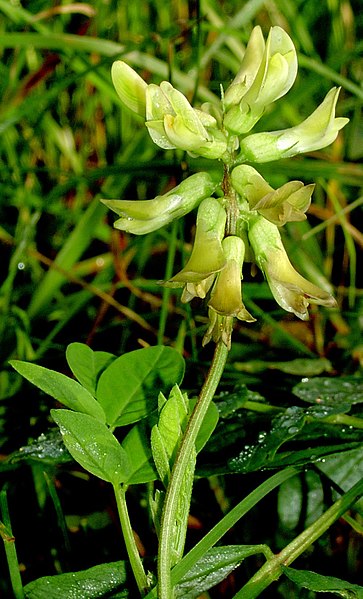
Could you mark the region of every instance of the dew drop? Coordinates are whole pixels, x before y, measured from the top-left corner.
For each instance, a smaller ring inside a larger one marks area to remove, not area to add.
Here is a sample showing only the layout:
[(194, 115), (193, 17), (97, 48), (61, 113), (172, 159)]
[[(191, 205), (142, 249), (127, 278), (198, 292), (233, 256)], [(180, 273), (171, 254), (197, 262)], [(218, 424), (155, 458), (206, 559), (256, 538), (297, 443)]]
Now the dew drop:
[(299, 428), (295, 426), (290, 426), (292, 427), (288, 428), (288, 433), (292, 435), (297, 433), (299, 430)]

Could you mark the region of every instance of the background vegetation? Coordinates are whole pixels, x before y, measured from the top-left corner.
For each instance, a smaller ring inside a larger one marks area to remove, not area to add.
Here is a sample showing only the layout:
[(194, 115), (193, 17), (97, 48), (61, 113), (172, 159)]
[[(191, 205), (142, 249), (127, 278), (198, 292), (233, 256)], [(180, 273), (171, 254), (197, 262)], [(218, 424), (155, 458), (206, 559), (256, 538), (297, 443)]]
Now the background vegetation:
[[(161, 342), (177, 348), (188, 361), (184, 387), (196, 394), (205, 375), (213, 348), (200, 349), (207, 319), (204, 304), (182, 305), (177, 295), (157, 283), (177, 271), (192, 245), (194, 215), (145, 237), (132, 237), (111, 228), (114, 218), (98, 200), (102, 198), (149, 199), (179, 182), (184, 171), (216, 169), (214, 163), (155, 147), (143, 125), (122, 108), (110, 80), (110, 66), (117, 57), (127, 61), (149, 82), (169, 79), (196, 103), (208, 100), (208, 88), (216, 93), (233, 79), (253, 25), (260, 24), (265, 34), (271, 25), (280, 25), (290, 34), (298, 51), (299, 76), (288, 96), (275, 104), (258, 125), (266, 131), (295, 125), (311, 113), (334, 84), (342, 87), (337, 113), (351, 120), (331, 147), (311, 155), (263, 165), (261, 172), (275, 188), (291, 178), (317, 184), (307, 223), (290, 224), (284, 240), (294, 263), (305, 276), (335, 293), (340, 310), (312, 309), (310, 322), (300, 322), (280, 310), (259, 273), (245, 272), (244, 302), (259, 321), (253, 325), (238, 322), (219, 400), (221, 421), (199, 462), (188, 542), (191, 546), (226, 511), (265, 478), (264, 468), (279, 468), (290, 463), (311, 464), (308, 469), (255, 508), (230, 534), (229, 543), (266, 543), (277, 551), (315, 518), (342, 489), (347, 490), (362, 476), (363, 329), (362, 248), (363, 126), (361, 116), (363, 96), (363, 8), (360, 0), (250, 0), (245, 2), (209, 0), (151, 0), (78, 2), (39, 0), (16, 2), (0, 0), (0, 215), (0, 401), (0, 492), (3, 509), (7, 500), (24, 583), (44, 575), (75, 570), (125, 557), (119, 542), (113, 499), (102, 482), (86, 475), (61, 450), (48, 411), (55, 403), (22, 380), (8, 365), (9, 358), (33, 361), (69, 375), (64, 353), (69, 342), (79, 341), (116, 354)], [(300, 565), (362, 584), (362, 508), (347, 519), (341, 520), (300, 560)], [(155, 552), (155, 540), (144, 510), (144, 490), (137, 487), (130, 502), (142, 550), (147, 557)], [(260, 564), (252, 559), (210, 597), (230, 597)], [(321, 384), (332, 385), (333, 410), (327, 420), (306, 411), (321, 393)], [(296, 590), (292, 582), (283, 582), (267, 593), (267, 597), (316, 597), (313, 591)], [(0, 554), (0, 595), (11, 596), (4, 551)], [(297, 384), (310, 377), (317, 384), (307, 397)], [(289, 408), (290, 425), (272, 419), (285, 417)]]

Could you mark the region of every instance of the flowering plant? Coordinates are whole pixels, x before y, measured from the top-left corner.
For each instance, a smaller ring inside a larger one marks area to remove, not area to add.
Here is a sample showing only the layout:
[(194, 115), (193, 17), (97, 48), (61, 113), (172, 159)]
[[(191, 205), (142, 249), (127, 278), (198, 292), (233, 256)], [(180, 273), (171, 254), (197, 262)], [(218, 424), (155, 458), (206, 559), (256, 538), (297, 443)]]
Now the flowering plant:
[[(161, 196), (146, 201), (102, 200), (121, 217), (114, 227), (137, 234), (143, 234), (156, 229), (198, 207), (195, 242), (189, 261), (181, 271), (163, 284), (173, 287), (183, 287), (182, 301), (189, 301), (195, 296), (205, 298), (210, 293), (208, 304), (210, 323), (203, 342), (222, 341), (229, 349), (231, 342), (232, 323), (235, 317), (251, 323), (254, 319), (244, 307), (241, 292), (242, 269), (245, 256), (251, 257), (264, 273), (273, 295), (280, 306), (302, 319), (308, 319), (307, 308), (310, 302), (334, 308), (336, 301), (328, 291), (318, 288), (295, 271), (288, 258), (280, 236), (280, 227), (288, 222), (305, 220), (314, 186), (293, 180), (274, 190), (248, 162), (261, 163), (323, 148), (332, 143), (349, 119), (334, 116), (340, 89), (332, 88), (319, 107), (299, 125), (283, 130), (260, 133), (250, 133), (269, 105), (287, 93), (293, 84), (297, 74), (297, 55), (292, 41), (284, 29), (272, 27), (265, 42), (260, 26), (253, 29), (238, 73), (219, 101), (202, 105), (199, 109), (193, 108), (186, 97), (168, 82), (148, 85), (126, 62), (116, 61), (112, 68), (112, 78), (117, 92), (125, 106), (142, 117), (153, 141), (162, 149), (181, 149), (192, 155), (221, 160), (224, 164), (224, 178), (216, 186), (207, 172), (191, 175), (174, 189)], [(218, 197), (211, 197), (218, 190)]]

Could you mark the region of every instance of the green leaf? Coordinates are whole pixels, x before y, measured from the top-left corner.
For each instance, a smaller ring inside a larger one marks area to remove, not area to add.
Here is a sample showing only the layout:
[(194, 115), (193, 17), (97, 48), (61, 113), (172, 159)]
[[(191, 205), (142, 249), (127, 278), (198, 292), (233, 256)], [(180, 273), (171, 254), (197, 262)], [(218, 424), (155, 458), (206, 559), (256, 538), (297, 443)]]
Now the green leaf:
[(100, 405), (87, 389), (86, 389), (76, 381), (60, 373), (35, 364), (16, 360), (9, 361), (15, 370), (25, 378), (46, 393), (70, 409), (92, 416), (101, 422), (105, 422), (105, 413)]
[(346, 411), (351, 405), (363, 402), (363, 377), (358, 377), (349, 376), (337, 378), (319, 377), (301, 382), (293, 388), (293, 393), (299, 397), (300, 399), (309, 403), (317, 403), (320, 405), (337, 407), (341, 405), (341, 412)]
[(283, 483), (278, 490), (278, 512), (280, 524), (280, 529), (281, 539), (291, 540), (293, 530), (296, 534), (297, 527), (306, 527), (319, 518), (326, 508), (323, 487), (318, 471), (312, 470), (306, 470), (304, 474), (291, 478)]
[(302, 482), (300, 476), (296, 476), (289, 479), (280, 486), (278, 493), (278, 511), (279, 519), (284, 530), (288, 530), (290, 531), (295, 529), (299, 522), (302, 506), (303, 499), (302, 486)]
[(115, 437), (105, 425), (94, 418), (88, 415), (61, 409), (54, 409), (50, 411), (54, 420), (59, 427), (65, 444), (72, 457), (85, 469), (101, 479), (116, 485), (126, 481), (129, 475), (130, 466), (128, 456)]
[(161, 520), (163, 506), (165, 498), (165, 491), (159, 489), (155, 489), (154, 496), (150, 496), (149, 503), (150, 512), (155, 529), (157, 535), (159, 536)]
[(170, 479), (171, 469), (169, 458), (162, 434), (159, 429), (157, 425), (152, 428), (151, 439), (152, 453), (155, 465), (160, 478), (166, 489), (169, 479)]
[[(254, 398), (250, 391), (245, 397), (243, 390), (240, 398), (238, 393), (228, 394), (216, 403), (220, 413), (220, 418), (216, 429), (198, 460), (197, 469), (197, 476), (210, 476), (214, 474), (237, 472), (251, 472), (261, 468), (268, 469), (282, 468), (291, 465), (300, 465), (321, 462), (333, 454), (339, 454), (343, 463), (347, 452), (362, 447), (363, 430), (352, 426), (343, 427), (338, 423), (331, 422), (327, 417), (342, 412), (340, 407), (313, 405), (303, 408), (292, 406), (285, 412), (281, 413), (281, 409), (261, 401), (259, 397)], [(271, 418), (280, 412), (279, 417), (274, 417), (270, 425)], [(246, 408), (241, 414), (240, 406)]]
[(265, 404), (266, 400), (258, 392), (249, 390), (244, 384), (242, 385), (238, 385), (235, 391), (231, 393), (225, 394), (217, 398), (216, 404), (221, 417), (224, 418), (235, 415), (236, 411), (244, 407), (249, 402), (253, 402)]
[(117, 597), (122, 597), (126, 598), (131, 597), (130, 592), (127, 587), (127, 566), (125, 562), (114, 562), (105, 564), (98, 565), (83, 571), (69, 573), (52, 576), (42, 577), (27, 584), (24, 589), (26, 599), (95, 599), (103, 597), (112, 592), (117, 592)]
[(120, 426), (136, 422), (156, 410), (159, 391), (167, 394), (173, 385), (181, 382), (184, 372), (184, 361), (180, 354), (172, 348), (161, 346), (156, 346), (136, 350), (125, 354), (116, 359), (101, 375), (97, 387), (97, 397), (105, 412), (108, 424), (112, 426)]
[(96, 52), (102, 55), (112, 57), (118, 55), (124, 51), (124, 46), (111, 40), (106, 40), (89, 36), (82, 36), (73, 34), (55, 33), (56, 32), (47, 33), (43, 31), (41, 34), (32, 32), (9, 34), (1, 37), (0, 44), (1, 47), (10, 47), (19, 45), (19, 47), (33, 45), (37, 48), (50, 48), (62, 51), (70, 49), (85, 52)]
[[(154, 461), (161, 480), (166, 488), (169, 482), (171, 472), (189, 418), (189, 404), (187, 395), (181, 392), (178, 385), (174, 385), (167, 400), (161, 392), (159, 396), (159, 416), (158, 423), (153, 426), (151, 433), (151, 445)], [(194, 447), (188, 457), (188, 461), (179, 490), (177, 510), (173, 529), (172, 556), (171, 561), (173, 565), (181, 558), (184, 546), (194, 475), (196, 456), (196, 451)]]
[[(331, 456), (323, 461), (319, 466), (319, 469), (323, 472), (341, 488), (345, 491), (348, 491), (362, 476), (363, 470), (362, 466), (363, 462), (363, 445), (362, 442), (360, 446), (354, 450)], [(356, 505), (356, 509), (359, 504), (363, 509), (363, 498)]]
[[(42, 434), (34, 441), (14, 452), (7, 458), (6, 463), (33, 462), (40, 462), (47, 465), (55, 465), (61, 463), (69, 462), (71, 457), (65, 447), (58, 429), (55, 428)], [(0, 464), (0, 471), (1, 469), (1, 462)]]
[(153, 460), (150, 444), (149, 435), (147, 435), (146, 427), (145, 427), (142, 422), (133, 426), (124, 439), (122, 443), (122, 447), (125, 451), (129, 459), (130, 467), (128, 477), (125, 483), (129, 485), (134, 484), (144, 483), (156, 480), (158, 476)]
[(240, 472), (246, 472), (256, 470), (263, 468), (270, 467), (280, 446), (294, 438), (304, 428), (306, 417), (304, 410), (296, 406), (292, 406), (285, 410), (283, 414), (274, 418), (271, 430), (266, 434), (260, 436), (258, 443), (252, 446), (245, 447), (238, 457), (232, 458), (229, 462), (230, 467), (234, 470)]
[(261, 552), (261, 546), (251, 545), (237, 545), (235, 546), (222, 546), (209, 549), (206, 553), (189, 571), (181, 580), (175, 588), (175, 594), (176, 598), (185, 599), (195, 599), (203, 593), (223, 580), (247, 557)]
[(285, 575), (292, 581), (299, 586), (315, 592), (329, 592), (347, 599), (363, 599), (363, 587), (359, 585), (350, 583), (331, 576), (324, 576), (311, 571), (294, 569), (290, 567), (284, 567), (283, 570)]
[(305, 358), (298, 358), (287, 361), (278, 361), (276, 362), (260, 360), (255, 360), (244, 362), (235, 362), (234, 364), (235, 368), (239, 371), (251, 373), (259, 373), (268, 370), (278, 370), (285, 373), (304, 377), (317, 375), (325, 372), (329, 372), (333, 369), (330, 361), (325, 358), (317, 358), (313, 359)]
[(92, 395), (96, 395), (96, 390), (98, 379), (101, 374), (110, 364), (117, 357), (110, 353), (101, 351), (93, 351), (88, 345), (81, 343), (75, 342), (68, 345), (66, 352), (66, 357), (68, 364), (74, 375), (78, 380)]
[(161, 393), (159, 397), (159, 416), (158, 423), (152, 428), (151, 435), (151, 443), (154, 460), (161, 479), (166, 487), (168, 483), (172, 467), (187, 423), (189, 411), (189, 404), (186, 394), (182, 393), (176, 384), (171, 391), (167, 400)]
[(292, 447), (284, 452), (279, 452), (273, 460), (269, 463), (268, 468), (280, 468), (292, 465), (303, 466), (304, 464), (324, 462), (330, 456), (338, 453), (343, 461), (345, 454), (360, 447), (361, 447), (362, 441), (359, 442), (350, 442), (338, 444), (331, 444), (324, 446), (315, 446), (307, 449), (299, 450)]
[(269, 368), (279, 370), (285, 373), (297, 376), (315, 376), (324, 372), (329, 372), (333, 369), (330, 361), (325, 358), (318, 358), (314, 359), (304, 358), (297, 358), (293, 360), (284, 362), (274, 362), (270, 364)]

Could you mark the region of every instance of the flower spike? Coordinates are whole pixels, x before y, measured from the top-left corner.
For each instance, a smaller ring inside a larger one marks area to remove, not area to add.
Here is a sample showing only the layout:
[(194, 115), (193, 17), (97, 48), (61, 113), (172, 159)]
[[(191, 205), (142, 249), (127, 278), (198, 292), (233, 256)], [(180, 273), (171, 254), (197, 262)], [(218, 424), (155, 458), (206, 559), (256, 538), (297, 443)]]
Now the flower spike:
[(234, 318), (250, 322), (254, 321), (242, 302), (242, 268), (244, 260), (257, 263), (267, 280), (273, 295), (280, 306), (303, 320), (308, 319), (308, 306), (313, 303), (332, 308), (337, 304), (329, 291), (318, 287), (301, 276), (291, 265), (280, 236), (280, 228), (288, 222), (303, 221), (309, 208), (314, 185), (305, 185), (300, 181), (288, 181), (275, 190), (248, 162), (262, 163), (324, 148), (333, 142), (348, 119), (334, 116), (340, 89), (332, 88), (314, 112), (299, 125), (283, 130), (252, 134), (251, 130), (271, 104), (287, 93), (294, 83), (297, 72), (297, 55), (292, 40), (284, 30), (277, 26), (271, 28), (265, 42), (260, 26), (253, 29), (238, 72), (218, 103), (206, 103), (195, 109), (184, 94), (167, 81), (148, 85), (132, 68), (122, 61), (116, 61), (112, 68), (112, 79), (123, 104), (136, 114), (143, 117), (151, 139), (159, 147), (166, 150), (182, 150), (192, 156), (220, 160), (224, 165), (223, 181), (218, 184), (205, 172), (192, 175), (172, 190), (151, 200), (138, 201), (120, 200), (101, 200), (121, 217), (113, 224), (116, 228), (139, 235), (154, 231), (198, 207), (196, 230), (192, 253), (183, 269), (163, 284), (171, 288), (182, 287), (181, 301), (187, 302), (194, 298), (207, 298), (209, 323), (202, 345), (210, 340), (221, 341), (230, 349)]

